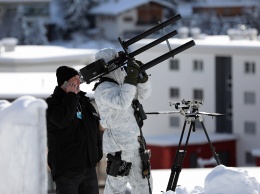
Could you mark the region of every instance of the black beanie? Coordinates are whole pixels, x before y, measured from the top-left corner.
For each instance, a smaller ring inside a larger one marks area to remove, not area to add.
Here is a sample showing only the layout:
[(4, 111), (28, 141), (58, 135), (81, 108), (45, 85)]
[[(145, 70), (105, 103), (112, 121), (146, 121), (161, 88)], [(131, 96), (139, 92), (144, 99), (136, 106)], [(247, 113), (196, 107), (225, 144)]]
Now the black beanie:
[(66, 66), (61, 66), (56, 70), (56, 74), (58, 86), (60, 86), (66, 81), (67, 81), (76, 75), (79, 75), (78, 70), (77, 72), (74, 68)]

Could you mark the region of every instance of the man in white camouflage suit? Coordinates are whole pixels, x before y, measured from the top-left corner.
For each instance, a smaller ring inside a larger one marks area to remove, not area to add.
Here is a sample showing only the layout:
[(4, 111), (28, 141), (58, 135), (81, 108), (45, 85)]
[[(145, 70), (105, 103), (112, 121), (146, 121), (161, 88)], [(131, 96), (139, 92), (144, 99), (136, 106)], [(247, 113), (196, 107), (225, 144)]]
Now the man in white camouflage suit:
[[(102, 77), (100, 81), (96, 86), (95, 91), (95, 99), (101, 119), (100, 124), (101, 122), (102, 127), (106, 128), (103, 135), (103, 152), (106, 154), (110, 154), (110, 156), (114, 156), (119, 152), (122, 161), (129, 163), (131, 163), (131, 170), (123, 175), (112, 175), (108, 174), (105, 187), (104, 194), (125, 194), (127, 182), (131, 185), (132, 191), (133, 194), (149, 194), (149, 188), (147, 179), (142, 177), (142, 164), (139, 152), (140, 145), (138, 141), (138, 136), (140, 136), (140, 130), (134, 115), (134, 110), (132, 106), (132, 102), (134, 99), (143, 100), (150, 96), (152, 90), (151, 83), (146, 73), (141, 77), (143, 78), (138, 77), (141, 62), (133, 60), (128, 60), (126, 70), (122, 67), (117, 69)], [(117, 51), (111, 48), (105, 48), (97, 52), (95, 58), (97, 60), (102, 58), (106, 62), (118, 57)], [(152, 189), (152, 177), (150, 177), (150, 184)]]

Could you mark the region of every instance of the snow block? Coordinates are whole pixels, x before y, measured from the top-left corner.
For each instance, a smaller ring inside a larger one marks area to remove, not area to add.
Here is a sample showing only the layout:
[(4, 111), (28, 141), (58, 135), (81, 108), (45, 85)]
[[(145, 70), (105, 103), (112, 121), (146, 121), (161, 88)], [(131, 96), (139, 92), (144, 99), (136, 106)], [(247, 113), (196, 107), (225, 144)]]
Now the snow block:
[(47, 194), (47, 174), (46, 151), (47, 146), (46, 129), (46, 111), (47, 105), (44, 100), (35, 98), (30, 96), (23, 96), (11, 103), (5, 100), (0, 100), (0, 173), (0, 193), (17, 194)]

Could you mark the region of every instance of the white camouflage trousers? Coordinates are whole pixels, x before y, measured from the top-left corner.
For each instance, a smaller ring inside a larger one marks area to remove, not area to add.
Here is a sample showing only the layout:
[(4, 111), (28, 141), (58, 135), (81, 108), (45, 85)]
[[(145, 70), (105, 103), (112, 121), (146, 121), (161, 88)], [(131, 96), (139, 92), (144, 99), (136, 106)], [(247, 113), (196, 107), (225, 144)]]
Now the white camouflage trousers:
[[(132, 150), (128, 151), (122, 151), (121, 159), (132, 163), (132, 166), (130, 172), (128, 176), (118, 176), (116, 177), (108, 175), (107, 176), (104, 192), (104, 194), (125, 194), (126, 188), (127, 183), (129, 183), (131, 187), (131, 194), (149, 194), (149, 189), (148, 182), (147, 178), (142, 179), (142, 168), (141, 159), (139, 154), (139, 150)], [(153, 184), (152, 177), (151, 175), (149, 179), (151, 188), (152, 188)]]

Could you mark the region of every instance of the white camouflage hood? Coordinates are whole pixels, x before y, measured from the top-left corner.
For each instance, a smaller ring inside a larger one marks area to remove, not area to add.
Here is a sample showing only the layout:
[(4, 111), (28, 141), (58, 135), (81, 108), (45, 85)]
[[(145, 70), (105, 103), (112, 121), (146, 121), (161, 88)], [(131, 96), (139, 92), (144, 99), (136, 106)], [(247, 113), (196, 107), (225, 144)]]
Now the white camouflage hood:
[[(111, 48), (105, 48), (103, 49), (102, 49), (96, 53), (95, 58), (97, 60), (103, 58), (106, 63), (111, 60), (117, 57), (118, 57), (118, 53), (115, 49)], [(127, 74), (126, 73), (123, 67), (122, 67), (113, 71), (108, 74), (103, 76), (103, 77), (107, 77), (112, 79), (116, 81), (119, 85), (122, 85), (124, 83), (124, 79)]]

